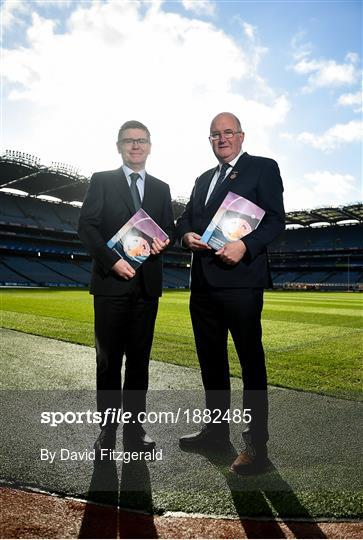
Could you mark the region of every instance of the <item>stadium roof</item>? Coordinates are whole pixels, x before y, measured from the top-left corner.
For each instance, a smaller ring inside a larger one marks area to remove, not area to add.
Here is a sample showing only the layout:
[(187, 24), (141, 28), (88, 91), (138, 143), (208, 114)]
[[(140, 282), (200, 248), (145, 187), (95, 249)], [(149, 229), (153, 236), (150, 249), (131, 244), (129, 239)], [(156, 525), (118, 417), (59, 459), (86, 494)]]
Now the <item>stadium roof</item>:
[(90, 179), (79, 174), (77, 169), (67, 164), (56, 162), (52, 162), (49, 166), (41, 165), (39, 158), (31, 155), (18, 152), (6, 151), (5, 155), (0, 157), (0, 188), (9, 188), (23, 191), (31, 195), (45, 195), (60, 198), (63, 202), (79, 201), (83, 201)]
[[(64, 163), (53, 162), (48, 166), (42, 165), (37, 157), (20, 152), (7, 150), (4, 155), (0, 157), (0, 188), (9, 188), (23, 191), (34, 196), (45, 195), (58, 198), (64, 202), (83, 201), (89, 184), (89, 178), (79, 174), (77, 169)], [(331, 225), (348, 220), (363, 221), (363, 203), (358, 203), (339, 207), (324, 207), (312, 210), (291, 211), (287, 213), (287, 225), (309, 226), (324, 222)]]
[(358, 203), (340, 207), (324, 207), (312, 210), (306, 210), (287, 212), (287, 224), (291, 224), (304, 226), (308, 226), (317, 223), (325, 222), (333, 225), (342, 221), (353, 220), (361, 222), (363, 221), (363, 203)]

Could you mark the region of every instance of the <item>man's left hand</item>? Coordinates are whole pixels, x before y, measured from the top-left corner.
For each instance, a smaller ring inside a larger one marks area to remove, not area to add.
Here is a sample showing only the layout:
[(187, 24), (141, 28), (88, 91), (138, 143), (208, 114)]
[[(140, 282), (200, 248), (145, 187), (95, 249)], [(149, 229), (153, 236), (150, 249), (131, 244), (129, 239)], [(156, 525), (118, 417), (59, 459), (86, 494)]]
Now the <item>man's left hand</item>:
[(163, 241), (158, 238), (154, 238), (151, 247), (151, 253), (152, 255), (156, 255), (160, 253), (166, 248), (170, 241), (171, 240), (167, 239), (164, 241)]
[(225, 263), (231, 265), (237, 264), (241, 260), (245, 254), (247, 250), (246, 246), (242, 240), (227, 243), (220, 249), (214, 253)]

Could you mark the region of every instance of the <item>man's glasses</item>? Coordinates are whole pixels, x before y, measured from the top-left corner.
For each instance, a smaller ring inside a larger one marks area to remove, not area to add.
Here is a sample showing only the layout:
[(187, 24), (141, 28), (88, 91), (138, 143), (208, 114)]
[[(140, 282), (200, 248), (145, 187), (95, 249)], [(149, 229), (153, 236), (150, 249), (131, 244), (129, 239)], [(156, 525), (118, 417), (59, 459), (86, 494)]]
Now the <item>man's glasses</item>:
[(222, 135), (227, 139), (231, 139), (235, 134), (240, 133), (241, 133), (241, 131), (237, 131), (229, 130), (229, 129), (222, 132), (224, 133), (216, 132), (211, 133), (209, 137), (210, 141), (218, 141), (220, 140)]
[(148, 139), (144, 138), (132, 139), (134, 138), (125, 138), (120, 140), (120, 142), (125, 145), (130, 145), (137, 144), (143, 146), (150, 143), (150, 142)]

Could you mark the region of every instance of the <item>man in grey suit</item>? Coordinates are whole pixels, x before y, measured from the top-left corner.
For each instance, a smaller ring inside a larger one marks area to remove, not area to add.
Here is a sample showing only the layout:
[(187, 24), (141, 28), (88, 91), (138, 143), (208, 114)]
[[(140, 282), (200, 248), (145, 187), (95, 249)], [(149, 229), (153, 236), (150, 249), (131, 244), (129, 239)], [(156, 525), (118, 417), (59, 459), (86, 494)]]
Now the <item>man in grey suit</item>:
[[(151, 149), (150, 132), (145, 125), (137, 121), (128, 121), (122, 125), (118, 133), (117, 148), (122, 157), (123, 165), (120, 169), (95, 173), (92, 177), (80, 214), (78, 231), (80, 238), (92, 256), (93, 262), (90, 291), (94, 296), (95, 333), (97, 370), (97, 406), (106, 420), (105, 410), (114, 408), (119, 409), (122, 402), (124, 411), (132, 412), (132, 421), (124, 425), (124, 440), (144, 449), (152, 449), (156, 444), (146, 433), (138, 419), (139, 413), (145, 411), (149, 361), (159, 297), (162, 293), (162, 252), (174, 238), (174, 225), (169, 185), (145, 172), (146, 161)], [(107, 246), (108, 241), (131, 217), (139, 208), (143, 208), (151, 217), (169, 236), (169, 240), (154, 239), (149, 258), (136, 271), (114, 251)], [(110, 449), (115, 447), (117, 423), (107, 422), (94, 445), (98, 456), (104, 447)], [(122, 390), (121, 375), (122, 358), (125, 354), (126, 358), (124, 385)]]

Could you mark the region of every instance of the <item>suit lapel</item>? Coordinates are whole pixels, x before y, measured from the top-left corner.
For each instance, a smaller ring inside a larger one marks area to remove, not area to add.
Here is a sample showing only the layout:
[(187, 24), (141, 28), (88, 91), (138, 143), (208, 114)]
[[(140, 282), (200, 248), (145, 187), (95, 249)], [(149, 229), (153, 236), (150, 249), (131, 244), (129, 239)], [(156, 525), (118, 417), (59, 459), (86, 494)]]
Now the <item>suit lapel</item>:
[(146, 173), (145, 177), (144, 190), (144, 195), (142, 203), (142, 208), (149, 214), (152, 210), (153, 193), (152, 184), (152, 180), (148, 174)]
[(195, 198), (197, 204), (201, 204), (204, 207), (209, 187), (213, 177), (218, 167), (212, 170), (211, 170), (207, 173), (200, 186), (196, 189)]
[(117, 171), (117, 177), (116, 186), (124, 202), (130, 211), (132, 215), (135, 213), (135, 209), (127, 179), (121, 166)]
[(242, 174), (248, 165), (249, 163), (249, 155), (245, 152), (239, 159), (227, 177), (212, 195), (209, 199), (206, 206), (207, 208), (210, 204), (214, 204), (217, 198), (221, 203), (229, 191), (233, 191), (233, 183), (241, 179)]

